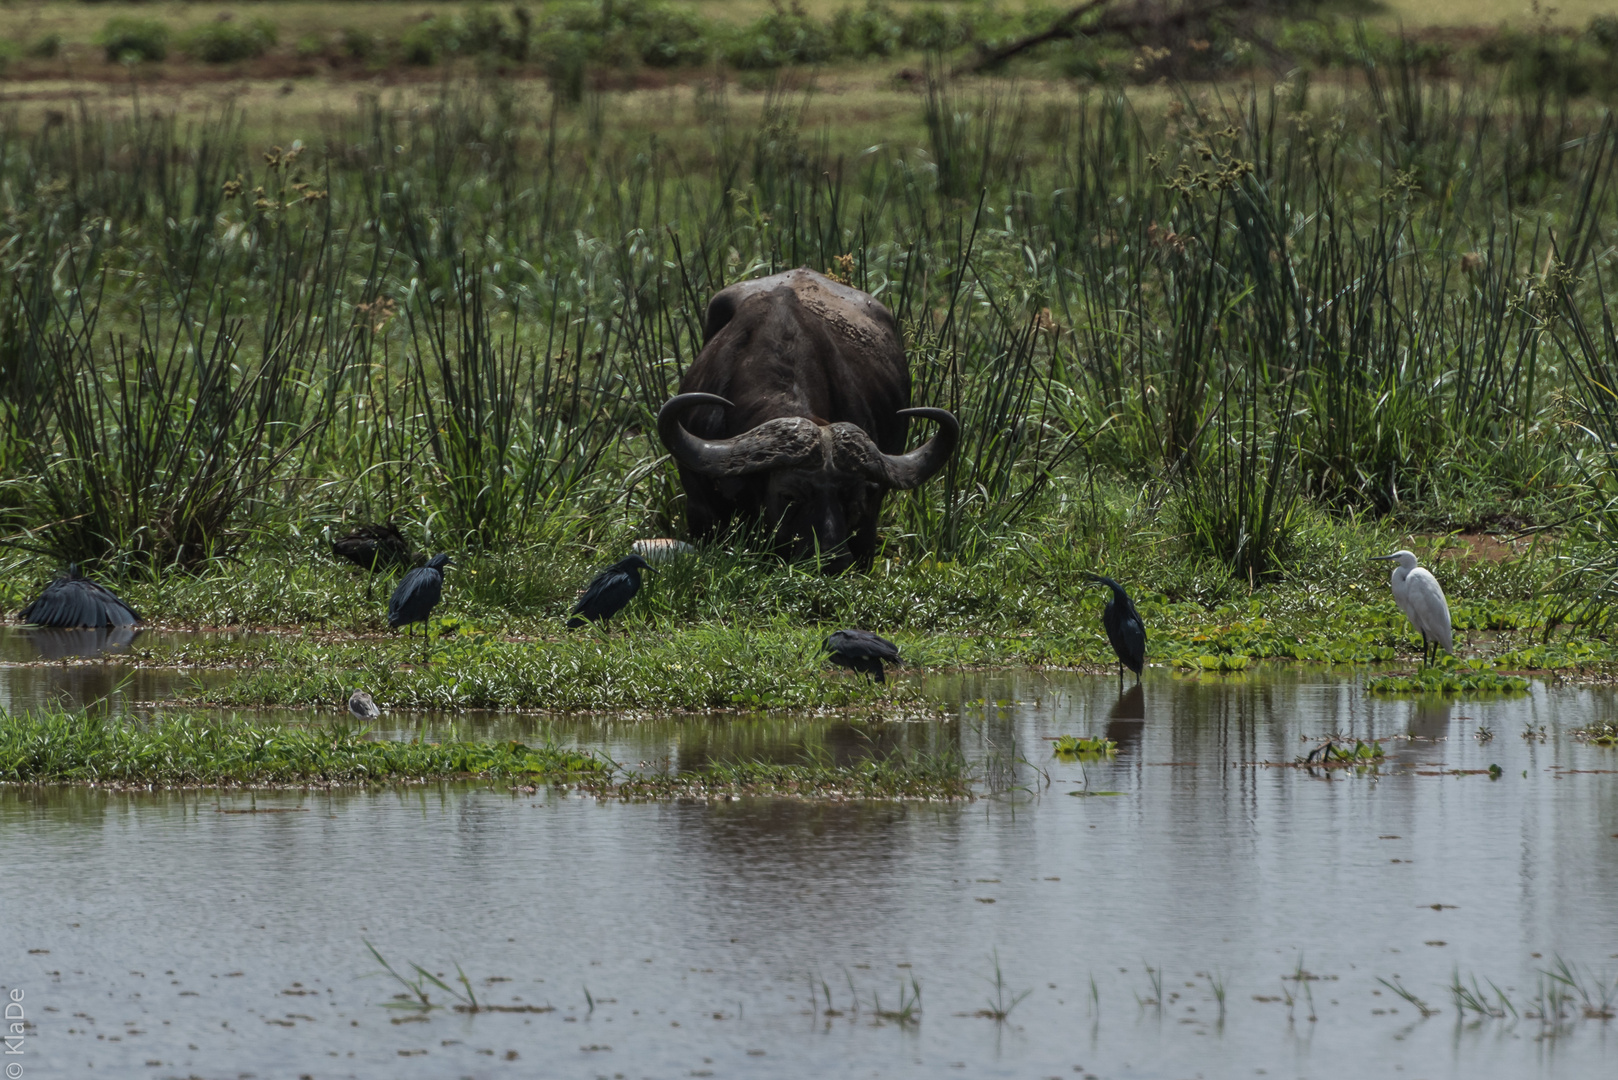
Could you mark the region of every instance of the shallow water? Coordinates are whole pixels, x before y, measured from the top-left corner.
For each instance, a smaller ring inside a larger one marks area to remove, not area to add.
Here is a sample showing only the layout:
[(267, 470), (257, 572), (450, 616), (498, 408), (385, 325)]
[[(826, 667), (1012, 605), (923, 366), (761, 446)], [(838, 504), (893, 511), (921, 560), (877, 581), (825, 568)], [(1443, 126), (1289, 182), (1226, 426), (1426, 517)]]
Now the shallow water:
[(136, 704), (157, 702), (192, 691), (196, 672), (137, 666), (127, 660), (133, 650), (179, 646), (189, 642), (215, 638), (238, 639), (243, 633), (151, 630), (139, 627), (87, 629), (65, 629), (0, 625), (0, 710), (21, 711), (53, 707), (80, 708), (94, 703), (118, 713)]
[[(1372, 700), (1341, 674), (1285, 667), (1201, 680), (1151, 670), (1142, 693), (1119, 698), (1112, 679), (1030, 674), (929, 680), (929, 692), (964, 703), (953, 720), (874, 733), (840, 721), (784, 718), (635, 722), (470, 718), (463, 725), (597, 745), (622, 762), (677, 768), (714, 756), (857, 755), (871, 739), (952, 742), (977, 763), (990, 796), (966, 805), (827, 805), (768, 800), (624, 804), (471, 784), (369, 793), (119, 794), (80, 790), (0, 790), (0, 984), (26, 993), (26, 1076), (607, 1077), (759, 1076), (1498, 1077), (1604, 1075), (1617, 1048), (1613, 1021), (1460, 1018), (1447, 987), (1453, 974), (1495, 982), (1523, 1012), (1557, 955), (1586, 983), (1618, 974), (1618, 753), (1574, 742), (1568, 728), (1618, 712), (1612, 693), (1539, 685), (1525, 699), (1451, 704)], [(395, 992), (365, 942), (403, 971), (414, 961), (453, 980), (459, 962), (482, 1002), (555, 1011), (419, 1015), (385, 1007)], [(1373, 776), (1258, 765), (1291, 761), (1329, 732), (1386, 740), (1389, 761)], [(1122, 746), (1113, 763), (1061, 764), (1050, 757), (1047, 736), (1106, 733)], [(923, 992), (918, 1024), (875, 1018), (875, 997), (890, 1011), (911, 977)], [(1006, 1000), (1029, 990), (1004, 1023), (976, 1015), (993, 995), (997, 955)], [(1426, 1020), (1377, 980), (1396, 981), (1441, 1011)], [(837, 1016), (810, 996), (822, 979)], [(1209, 974), (1226, 989), (1222, 1023)]]

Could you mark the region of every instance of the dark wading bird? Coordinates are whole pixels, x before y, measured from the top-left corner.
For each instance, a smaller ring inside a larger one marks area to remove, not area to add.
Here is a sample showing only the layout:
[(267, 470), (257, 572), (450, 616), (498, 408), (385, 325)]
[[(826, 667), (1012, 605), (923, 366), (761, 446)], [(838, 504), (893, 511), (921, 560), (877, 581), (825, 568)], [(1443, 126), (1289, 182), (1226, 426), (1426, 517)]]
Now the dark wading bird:
[[(409, 545), (394, 523), (383, 525), (362, 525), (332, 542), (332, 551), (335, 556), (371, 572), (408, 567), (413, 559)], [(367, 581), (367, 597), (371, 595), (372, 581)]]
[[(713, 296), (704, 315), (704, 346), (657, 417), (659, 437), (678, 464), (690, 533), (697, 540), (712, 538), (736, 523), (758, 524), (774, 532), (772, 548), (785, 558), (822, 557), (829, 572), (872, 566), (882, 503), (888, 491), (914, 489), (946, 466), (959, 440), (959, 422), (948, 410), (911, 407), (911, 381), (902, 341), (891, 312), (872, 296), (804, 268), (731, 285)], [(924, 445), (905, 453), (912, 417), (933, 421), (939, 428)]]
[(348, 709), (352, 716), (361, 721), (370, 721), (379, 718), (380, 712), (373, 699), (366, 691), (357, 690), (352, 693), (348, 701)]
[[(441, 601), (444, 568), (455, 565), (447, 554), (442, 553), (435, 556), (423, 567), (411, 571), (404, 576), (391, 596), (388, 613), (389, 626), (395, 629), (417, 623), (427, 623), (432, 610)], [(430, 630), (424, 626), (424, 662), (427, 657), (427, 649), (430, 642)]]
[(69, 564), (66, 573), (46, 586), (39, 597), (20, 612), (21, 621), (37, 626), (63, 628), (128, 627), (142, 622), (142, 617), (110, 590), (82, 576), (76, 564)]
[(590, 621), (605, 623), (622, 610), (641, 588), (640, 571), (652, 568), (638, 555), (632, 554), (613, 564), (592, 580), (573, 607), (567, 628), (580, 628)]
[(1123, 682), (1123, 670), (1126, 666), (1135, 673), (1138, 685), (1145, 661), (1146, 639), (1145, 628), (1132, 602), (1121, 585), (1111, 579), (1093, 574), (1085, 574), (1088, 580), (1110, 587), (1112, 595), (1103, 612), (1102, 622), (1110, 643), (1119, 661), (1119, 680), (1121, 689)]
[(898, 647), (893, 643), (869, 631), (855, 629), (832, 632), (821, 647), (829, 653), (832, 663), (871, 676), (877, 683), (885, 683), (884, 662), (900, 663)]

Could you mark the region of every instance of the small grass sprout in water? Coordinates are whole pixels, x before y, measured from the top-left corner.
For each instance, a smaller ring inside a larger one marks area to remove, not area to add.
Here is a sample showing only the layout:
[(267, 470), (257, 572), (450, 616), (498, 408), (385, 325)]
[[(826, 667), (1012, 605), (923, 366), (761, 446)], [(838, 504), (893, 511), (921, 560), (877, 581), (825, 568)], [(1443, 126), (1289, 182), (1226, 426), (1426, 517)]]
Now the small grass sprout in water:
[(457, 963), (457, 980), (463, 988), (458, 990), (446, 983), (438, 976), (415, 963), (409, 964), (416, 974), (414, 979), (408, 978), (397, 971), (368, 940), (363, 943), (388, 975), (407, 990), (383, 1004), (389, 1008), (426, 1012), (443, 1006), (431, 1001), (427, 987), (431, 985), (441, 990), (451, 998), (457, 1011), (476, 1013), (484, 1010), (477, 1000), (470, 981)]
[(985, 1008), (978, 1010), (976, 1016), (993, 1019), (998, 1023), (1003, 1023), (1015, 1008), (1032, 993), (1032, 988), (1008, 994), (1008, 985), (1004, 979), (997, 950), (993, 953), (994, 965), (994, 976), (992, 983), (995, 993), (993, 997), (987, 1000)]
[(919, 1024), (921, 1009), (921, 991), (918, 982), (912, 974), (908, 986), (902, 980), (899, 989), (899, 998), (897, 1007), (893, 1009), (884, 1009), (879, 994), (873, 991), (873, 1012), (878, 1020), (897, 1023), (901, 1026)]
[(1402, 985), (1397, 975), (1391, 981), (1379, 977), (1377, 981), (1414, 1007), (1424, 1020), (1425, 1019), (1442, 1011), (1431, 1006)]
[(1470, 988), (1462, 982), (1457, 968), (1453, 973), (1449, 990), (1459, 1015), (1463, 1017), (1469, 1012), (1475, 1012), (1481, 1017), (1502, 1019), (1509, 1015), (1514, 1019), (1518, 1017), (1518, 1010), (1505, 993), (1491, 981), (1487, 980), (1493, 995), (1493, 1000), (1481, 987), (1476, 976), (1472, 976)]
[(1053, 752), (1056, 757), (1063, 760), (1112, 758), (1117, 754), (1117, 744), (1112, 740), (1101, 737), (1091, 737), (1063, 735), (1053, 741)]
[(1545, 990), (1546, 984), (1542, 981), (1541, 1000), (1555, 998), (1560, 1002), (1553, 1015), (1542, 1011), (1542, 1015), (1561, 1016), (1561, 1005), (1572, 1004), (1575, 997), (1585, 1019), (1612, 1020), (1618, 1013), (1618, 976), (1610, 980), (1587, 969), (1579, 971), (1558, 954), (1551, 969), (1541, 969), (1541, 976), (1549, 982), (1549, 993)]

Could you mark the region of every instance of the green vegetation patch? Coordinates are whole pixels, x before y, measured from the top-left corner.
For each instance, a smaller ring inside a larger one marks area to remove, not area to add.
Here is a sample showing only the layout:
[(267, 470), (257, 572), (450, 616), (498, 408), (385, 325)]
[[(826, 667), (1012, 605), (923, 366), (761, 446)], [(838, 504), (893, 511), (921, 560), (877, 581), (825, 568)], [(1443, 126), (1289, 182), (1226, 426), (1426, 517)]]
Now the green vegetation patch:
[(210, 703), (231, 706), (283, 705), (340, 708), (354, 688), (364, 688), (385, 708), (467, 709), (472, 708), (577, 711), (649, 709), (660, 711), (887, 709), (919, 705), (919, 692), (901, 680), (883, 686), (830, 669), (818, 649), (825, 633), (814, 629), (747, 630), (703, 625), (674, 633), (601, 634), (588, 630), (546, 639), (510, 641), (440, 620), (437, 633), (454, 626), (448, 637), (436, 637), (423, 664), (421, 638), (319, 640), (306, 637), (265, 637), (244, 644), (228, 643), (186, 649), (187, 663), (253, 665), (222, 685), (197, 692)]
[(108, 62), (135, 63), (145, 61), (160, 61), (166, 58), (171, 34), (167, 24), (157, 19), (117, 16), (108, 20), (97, 38), (97, 44), (103, 48)]
[(1575, 729), (1573, 733), (1574, 737), (1589, 744), (1606, 747), (1618, 747), (1618, 725), (1611, 722), (1606, 722)]
[(1392, 674), (1373, 677), (1366, 684), (1367, 692), (1376, 695), (1465, 694), (1519, 694), (1528, 692), (1530, 684), (1526, 678), (1498, 673), (1483, 660), (1466, 660), (1423, 668), (1411, 673)]
[(1053, 741), (1053, 752), (1056, 757), (1065, 760), (1108, 758), (1115, 756), (1117, 752), (1117, 744), (1112, 740), (1101, 737), (1078, 737), (1064, 734)]
[(1379, 764), (1385, 759), (1385, 751), (1380, 742), (1374, 740), (1369, 743), (1356, 739), (1351, 747), (1344, 741), (1330, 739), (1307, 755), (1298, 758), (1296, 763), (1304, 766), (1345, 767), (1367, 767)]
[(439, 744), (374, 740), (365, 729), (348, 726), (296, 727), (257, 724), (237, 718), (184, 714), (145, 721), (63, 712), (0, 713), (0, 781), (31, 783), (78, 782), (172, 786), (359, 783), (463, 777), (607, 779), (614, 766), (595, 754), (550, 746), (533, 748), (517, 742), (447, 741)]
[(344, 725), (299, 727), (258, 724), (234, 717), (182, 714), (142, 720), (63, 712), (0, 713), (0, 782), (172, 786), (336, 785), (475, 778), (509, 781), (520, 785), (567, 782), (597, 796), (635, 800), (680, 797), (715, 798), (740, 795), (837, 799), (970, 799), (972, 774), (959, 754), (894, 751), (839, 765), (821, 761), (787, 764), (754, 761), (710, 762), (692, 770), (664, 776), (630, 774), (599, 753), (550, 745), (535, 747), (515, 741), (447, 740), (435, 743), (373, 739), (366, 729)]
[(275, 25), (262, 17), (238, 22), (233, 19), (212, 21), (186, 33), (181, 41), (186, 55), (207, 63), (229, 63), (263, 56), (277, 41), (277, 31)]

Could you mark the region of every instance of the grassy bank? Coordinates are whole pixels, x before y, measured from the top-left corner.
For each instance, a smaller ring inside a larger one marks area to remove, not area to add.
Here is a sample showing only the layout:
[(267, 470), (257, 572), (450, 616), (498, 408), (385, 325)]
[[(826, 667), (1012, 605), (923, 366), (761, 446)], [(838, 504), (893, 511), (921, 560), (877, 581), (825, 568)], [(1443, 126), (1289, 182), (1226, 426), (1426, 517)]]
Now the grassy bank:
[[(1588, 97), (1430, 73), (1418, 56), (1364, 57), (1338, 80), (1127, 90), (955, 80), (936, 65), (861, 124), (831, 123), (814, 94), (781, 80), (757, 95), (709, 82), (640, 112), (645, 99), (601, 93), (575, 109), (531, 85), (475, 79), (287, 121), (284, 140), (265, 146), (239, 112), (187, 126), (168, 115), (85, 111), (0, 140), (0, 603), (15, 611), (68, 559), (117, 585), (157, 625), (302, 628), (322, 634), (143, 658), (241, 668), (218, 693), (235, 704), (329, 702), (358, 682), (394, 706), (863, 708), (882, 699), (851, 679), (828, 679), (813, 650), (826, 628), (858, 624), (892, 635), (926, 667), (1108, 663), (1083, 571), (1110, 572), (1137, 594), (1158, 660), (1201, 665), (1207, 656), (1385, 660), (1410, 644), (1371, 555), (1410, 545), (1436, 570), (1474, 650), (1550, 666), (1604, 654), (1618, 512), (1618, 360), (1609, 321), (1618, 126)], [(916, 400), (962, 416), (962, 447), (946, 474), (886, 503), (877, 569), (833, 579), (756, 554), (758, 538), (735, 534), (653, 577), (610, 641), (556, 632), (576, 590), (638, 537), (681, 535), (684, 492), (649, 423), (699, 349), (705, 299), (725, 284), (798, 264), (829, 270), (880, 296), (905, 334)], [(453, 634), (427, 666), (378, 634), (387, 588), (330, 561), (328, 542), (355, 522), (396, 520), (419, 550), (456, 553), (441, 613)]]
[(595, 755), (551, 747), (532, 748), (516, 743), (453, 742), (437, 744), (390, 742), (369, 739), (363, 730), (346, 727), (314, 728), (267, 726), (228, 717), (178, 714), (147, 721), (101, 718), (85, 712), (0, 713), (0, 781), (24, 783), (92, 783), (117, 785), (206, 786), (368, 783), (462, 777), (553, 780), (608, 776), (612, 766)]
[(456, 739), (437, 743), (380, 741), (353, 727), (266, 726), (219, 714), (175, 713), (148, 720), (102, 718), (84, 712), (0, 713), (0, 783), (83, 784), (118, 787), (342, 786), (473, 779), (519, 785), (566, 783), (599, 797), (632, 800), (680, 797), (711, 798), (752, 795), (837, 799), (958, 799), (971, 797), (971, 775), (958, 753), (896, 748), (835, 764), (811, 754), (808, 762), (711, 761), (673, 775), (643, 775), (626, 771), (598, 754), (553, 746)]

